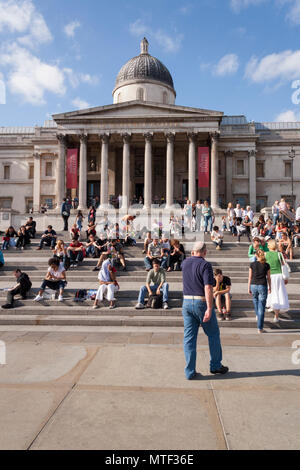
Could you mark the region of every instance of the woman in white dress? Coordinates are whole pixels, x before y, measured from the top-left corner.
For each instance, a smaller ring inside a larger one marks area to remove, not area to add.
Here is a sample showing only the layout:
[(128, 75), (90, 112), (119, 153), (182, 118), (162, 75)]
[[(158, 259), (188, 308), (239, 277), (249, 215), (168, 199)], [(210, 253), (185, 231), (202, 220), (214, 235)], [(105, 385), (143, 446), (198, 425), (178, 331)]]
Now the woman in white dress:
[(275, 324), (279, 322), (279, 318), (280, 310), (289, 310), (289, 305), (288, 296), (286, 286), (287, 281), (284, 281), (282, 274), (282, 262), (284, 262), (282, 254), (277, 251), (277, 246), (275, 240), (269, 240), (268, 244), (269, 252), (265, 253), (267, 262), (270, 266), (271, 278), (271, 294), (268, 295), (267, 302), (267, 308), (275, 313), (274, 320)]

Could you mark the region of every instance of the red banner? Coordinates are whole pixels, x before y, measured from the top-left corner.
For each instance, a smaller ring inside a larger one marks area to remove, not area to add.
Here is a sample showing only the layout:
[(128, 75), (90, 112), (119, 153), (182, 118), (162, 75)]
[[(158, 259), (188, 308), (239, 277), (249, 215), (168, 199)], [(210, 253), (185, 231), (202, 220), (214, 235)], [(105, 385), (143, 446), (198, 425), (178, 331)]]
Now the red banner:
[(209, 188), (210, 184), (209, 177), (210, 177), (209, 164), (209, 147), (198, 147), (198, 187), (201, 188)]
[(78, 185), (78, 149), (68, 149), (67, 152), (66, 176), (66, 181), (67, 189), (77, 189)]

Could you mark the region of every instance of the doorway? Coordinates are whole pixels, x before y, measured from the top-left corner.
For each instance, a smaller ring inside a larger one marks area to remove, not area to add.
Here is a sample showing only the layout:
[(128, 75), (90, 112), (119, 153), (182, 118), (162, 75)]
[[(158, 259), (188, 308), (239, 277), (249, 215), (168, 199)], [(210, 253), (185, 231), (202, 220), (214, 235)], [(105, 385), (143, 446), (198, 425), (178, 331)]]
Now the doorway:
[(135, 185), (135, 195), (137, 199), (138, 200), (139, 200), (141, 196), (142, 197), (144, 201), (144, 184), (140, 183), (139, 183)]
[(95, 204), (95, 198), (97, 198), (96, 200), (100, 201), (100, 182), (98, 181), (88, 181), (87, 184), (87, 204), (89, 208), (94, 202)]

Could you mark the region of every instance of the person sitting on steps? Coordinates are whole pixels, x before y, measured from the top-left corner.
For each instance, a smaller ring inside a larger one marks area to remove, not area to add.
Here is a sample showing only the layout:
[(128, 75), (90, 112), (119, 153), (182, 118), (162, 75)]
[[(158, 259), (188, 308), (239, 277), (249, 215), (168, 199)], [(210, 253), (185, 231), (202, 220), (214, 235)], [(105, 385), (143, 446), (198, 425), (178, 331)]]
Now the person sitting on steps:
[(7, 296), (7, 303), (1, 307), (4, 309), (10, 309), (14, 308), (14, 296), (18, 294), (20, 294), (22, 298), (22, 299), (26, 299), (27, 295), (30, 290), (32, 286), (32, 284), (29, 277), (26, 273), (21, 272), (19, 268), (14, 271), (14, 275), (17, 281), (17, 283), (13, 288), (8, 291)]
[(146, 285), (141, 287), (139, 295), (138, 302), (135, 308), (138, 309), (145, 309), (145, 297), (148, 293), (149, 296), (154, 295), (152, 294), (160, 295), (162, 290), (163, 296), (163, 309), (168, 309), (168, 297), (169, 285), (166, 281), (166, 274), (164, 269), (160, 267), (160, 263), (157, 259), (153, 259), (153, 268), (149, 272), (147, 276)]
[(43, 294), (46, 288), (47, 287), (55, 291), (59, 291), (59, 296), (58, 298), (59, 302), (63, 302), (63, 294), (66, 284), (67, 284), (66, 279), (66, 272), (63, 263), (62, 264), (58, 258), (51, 258), (48, 263), (49, 267), (47, 273), (39, 291), (37, 296), (35, 297), (34, 301), (39, 301), (43, 300)]
[[(231, 297), (230, 293), (231, 287), (231, 281), (229, 277), (223, 275), (221, 269), (214, 269), (214, 275), (213, 294), (218, 312), (218, 320), (231, 320)], [(222, 310), (225, 309), (225, 311)]]

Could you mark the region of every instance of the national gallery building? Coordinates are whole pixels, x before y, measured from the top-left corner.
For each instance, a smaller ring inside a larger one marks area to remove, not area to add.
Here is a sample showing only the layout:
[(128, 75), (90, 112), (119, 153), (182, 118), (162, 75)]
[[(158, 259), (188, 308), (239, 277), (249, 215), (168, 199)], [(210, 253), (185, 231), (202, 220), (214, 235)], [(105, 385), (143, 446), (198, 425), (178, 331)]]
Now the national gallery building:
[(148, 41), (143, 38), (140, 54), (127, 62), (118, 74), (113, 92), (113, 104), (99, 107), (54, 115), (52, 121), (47, 121), (43, 127), (13, 128), (0, 127), (0, 209), (11, 209), (21, 214), (30, 211), (39, 212), (41, 206), (46, 204), (53, 209), (60, 206), (62, 200), (66, 195), (79, 200), (79, 209), (86, 209), (93, 199), (98, 199), (101, 208), (106, 209), (122, 195), (122, 208), (125, 212), (133, 200), (143, 199), (144, 210), (150, 209), (154, 202), (164, 203), (168, 207), (187, 198), (193, 201), (208, 199), (215, 209), (226, 207), (228, 202), (250, 204), (256, 210), (272, 205), (274, 200), (284, 197), (291, 201), (294, 193), (294, 205), (300, 204), (300, 123), (266, 123), (248, 122), (245, 116), (226, 116), (223, 112), (175, 105), (176, 93), (172, 77), (167, 68), (157, 59), (150, 55)]

